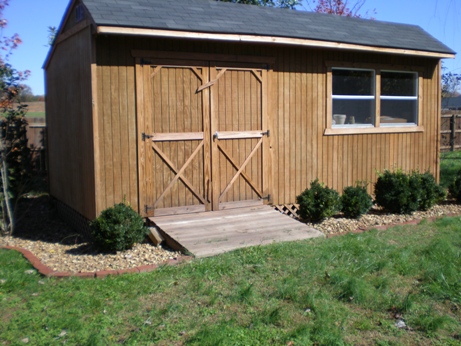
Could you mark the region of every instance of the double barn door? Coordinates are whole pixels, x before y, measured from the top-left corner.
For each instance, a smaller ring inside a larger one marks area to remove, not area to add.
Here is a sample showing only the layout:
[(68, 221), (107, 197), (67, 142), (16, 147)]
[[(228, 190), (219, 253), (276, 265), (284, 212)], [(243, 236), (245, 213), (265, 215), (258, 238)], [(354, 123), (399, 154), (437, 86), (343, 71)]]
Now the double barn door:
[(268, 129), (266, 117), (267, 71), (261, 67), (228, 63), (224, 64), (210, 61), (173, 61), (152, 61), (136, 64), (139, 145), (138, 156), (140, 208), (144, 216), (154, 216), (216, 210), (262, 203), (268, 199), (267, 174)]

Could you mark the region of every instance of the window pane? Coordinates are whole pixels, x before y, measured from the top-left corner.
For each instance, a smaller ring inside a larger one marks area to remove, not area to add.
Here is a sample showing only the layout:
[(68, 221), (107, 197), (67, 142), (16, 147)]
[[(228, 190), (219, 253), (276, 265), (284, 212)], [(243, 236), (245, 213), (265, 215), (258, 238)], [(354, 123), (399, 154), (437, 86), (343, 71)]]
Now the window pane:
[(417, 73), (391, 72), (387, 72), (383, 71), (381, 74), (381, 95), (386, 96), (417, 96)]
[(375, 104), (374, 99), (368, 100), (358, 100), (350, 99), (346, 100), (342, 99), (333, 99), (333, 124), (339, 125), (342, 117), (338, 117), (338, 115), (346, 115), (345, 119), (344, 124), (370, 124), (374, 125)]
[(381, 116), (380, 120), (381, 124), (392, 123), (417, 123), (417, 100), (381, 100)]
[(373, 71), (356, 70), (332, 69), (333, 79), (333, 95), (374, 95), (374, 76)]

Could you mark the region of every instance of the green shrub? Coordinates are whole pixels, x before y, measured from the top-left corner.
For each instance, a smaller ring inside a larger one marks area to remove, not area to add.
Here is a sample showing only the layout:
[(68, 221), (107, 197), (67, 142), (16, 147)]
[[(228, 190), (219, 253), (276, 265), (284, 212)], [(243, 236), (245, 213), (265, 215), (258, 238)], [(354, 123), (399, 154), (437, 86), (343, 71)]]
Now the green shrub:
[(372, 197), (368, 194), (367, 189), (367, 185), (364, 183), (357, 183), (356, 186), (349, 186), (344, 189), (341, 198), (341, 210), (347, 218), (358, 218), (362, 215), (367, 213), (373, 205), (373, 201)]
[(95, 244), (100, 250), (112, 252), (115, 251), (123, 251), (130, 248), (136, 243), (144, 240), (149, 230), (145, 226), (142, 217), (129, 206), (123, 203), (119, 203), (103, 211), (99, 217), (90, 223), (90, 229)]
[(453, 181), (450, 185), (449, 187), (449, 191), (451, 196), (456, 199), (457, 203), (461, 203), (461, 170), (458, 170)]
[(441, 186), (436, 183), (435, 179), (432, 174), (428, 172), (422, 173), (417, 172), (413, 172), (412, 175), (417, 182), (419, 189), (419, 205), (418, 210), (427, 210), (436, 204), (446, 199), (447, 195), (447, 191)]
[(340, 197), (337, 191), (329, 188), (318, 182), (318, 178), (314, 181), (310, 183), (310, 189), (307, 189), (298, 196), (296, 198), (297, 202), (299, 205), (299, 215), (302, 219), (314, 222), (320, 221), (328, 217), (335, 215), (340, 209)]
[(442, 200), (446, 198), (446, 193), (443, 188), (438, 185), (433, 177), (429, 172), (421, 173), (417, 171), (413, 171), (407, 174), (399, 170), (392, 172), (386, 169), (382, 174), (381, 172), (375, 185), (375, 199), (377, 204), (389, 211), (395, 213), (406, 214), (411, 213), (417, 210), (426, 210)]

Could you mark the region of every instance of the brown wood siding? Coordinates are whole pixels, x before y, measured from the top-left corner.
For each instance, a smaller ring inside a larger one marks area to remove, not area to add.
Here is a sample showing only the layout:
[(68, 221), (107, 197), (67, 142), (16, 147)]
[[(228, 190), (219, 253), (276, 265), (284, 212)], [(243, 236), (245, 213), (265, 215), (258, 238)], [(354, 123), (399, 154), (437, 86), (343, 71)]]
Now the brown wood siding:
[[(88, 19), (92, 17), (90, 16), (83, 5), (80, 5), (80, 1), (74, 1), (74, 4), (73, 4), (71, 9), (68, 14), (68, 16), (63, 28), (62, 29), (62, 33), (64, 33), (79, 25), (82, 21), (88, 20)], [(77, 16), (77, 7), (78, 7), (81, 6), (79, 14)]]
[(96, 215), (106, 208), (124, 201), (130, 204), (134, 209), (138, 210), (137, 152), (136, 114), (135, 81), (134, 64), (130, 52), (123, 48), (126, 40), (118, 37), (117, 41), (109, 40), (99, 40), (97, 48), (97, 66), (96, 70), (97, 86), (97, 97), (96, 108), (98, 132), (99, 159), (96, 163), (97, 176), (101, 177), (97, 183), (99, 192), (96, 198), (97, 204)]
[[(97, 109), (98, 117), (100, 162), (97, 163), (101, 178), (97, 183), (100, 190), (97, 207), (97, 212), (125, 198), (133, 207), (138, 208), (136, 151), (137, 143), (136, 117), (135, 70), (135, 60), (131, 55), (131, 50), (166, 51), (276, 57), (272, 72), (268, 74), (268, 101), (271, 125), (270, 150), (272, 172), (268, 189), (273, 204), (294, 202), (296, 196), (307, 187), (311, 181), (317, 178), (339, 191), (359, 180), (374, 182), (376, 178), (376, 171), (397, 167), (407, 170), (416, 169), (438, 175), (439, 101), (439, 75), (437, 59), (369, 53), (280, 46), (254, 45), (129, 37), (101, 36), (97, 38), (98, 50), (97, 61), (98, 91)], [(341, 61), (418, 67), (423, 69), (423, 96), (420, 113), (425, 132), (386, 134), (333, 135), (325, 136), (327, 100), (326, 61)], [(241, 88), (249, 87), (243, 79)]]
[(56, 47), (54, 54), (46, 72), (47, 89), (46, 94), (46, 108), (48, 132), (49, 177), (51, 194), (87, 218), (91, 219), (95, 217), (95, 203), (93, 141), (92, 110), (91, 79), (91, 33), (89, 27), (59, 43)]

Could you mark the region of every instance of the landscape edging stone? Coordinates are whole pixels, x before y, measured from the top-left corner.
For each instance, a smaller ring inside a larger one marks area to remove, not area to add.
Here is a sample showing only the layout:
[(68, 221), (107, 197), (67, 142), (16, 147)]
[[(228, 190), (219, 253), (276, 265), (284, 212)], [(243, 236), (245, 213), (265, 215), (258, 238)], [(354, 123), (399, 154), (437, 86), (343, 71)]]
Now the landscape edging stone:
[(163, 265), (176, 265), (193, 259), (193, 256), (183, 256), (179, 258), (171, 259), (158, 264), (144, 265), (136, 267), (117, 270), (106, 270), (91, 272), (81, 272), (77, 273), (62, 271), (54, 271), (50, 268), (42, 263), (39, 258), (34, 255), (33, 253), (26, 249), (14, 246), (0, 246), (0, 249), (14, 250), (21, 253), (39, 273), (47, 277), (66, 278), (70, 277), (93, 278), (102, 278), (113, 275), (121, 275), (127, 273), (133, 273), (150, 272)]
[[(62, 278), (69, 277), (96, 278), (103, 278), (112, 275), (121, 275), (127, 273), (135, 273), (150, 272), (161, 266), (168, 265), (176, 265), (193, 259), (193, 256), (182, 256), (178, 258), (171, 259), (161, 263), (141, 266), (131, 268), (116, 270), (106, 270), (91, 272), (84, 272), (76, 273), (60, 271), (54, 271), (45, 265), (31, 252), (29, 250), (13, 246), (0, 246), (0, 249), (14, 250), (20, 252), (31, 264), (35, 269), (43, 275), (50, 277)], [(327, 238), (330, 238), (344, 235), (350, 233), (356, 234), (361, 233), (375, 229), (378, 230), (383, 231), (396, 226), (417, 225), (424, 220), (432, 222), (443, 217), (454, 217), (460, 215), (456, 213), (422, 219), (417, 219), (401, 223), (394, 223), (386, 225), (362, 228), (352, 231), (327, 235)]]

